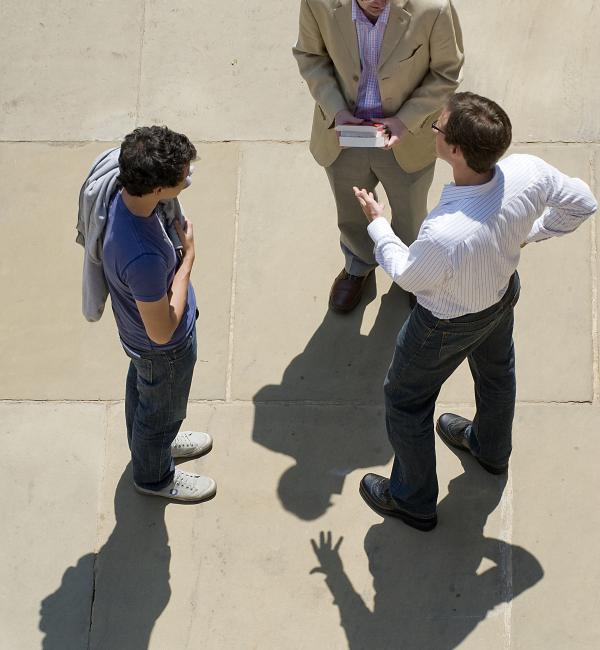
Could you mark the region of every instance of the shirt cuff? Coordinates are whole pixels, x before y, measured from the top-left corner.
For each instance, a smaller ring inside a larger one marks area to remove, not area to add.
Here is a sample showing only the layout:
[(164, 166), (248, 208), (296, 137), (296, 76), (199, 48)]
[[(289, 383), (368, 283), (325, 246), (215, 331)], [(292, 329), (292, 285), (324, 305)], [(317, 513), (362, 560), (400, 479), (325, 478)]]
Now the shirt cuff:
[(384, 217), (378, 217), (372, 221), (367, 228), (368, 233), (375, 244), (382, 238), (390, 235), (395, 236), (390, 224)]
[(534, 223), (532, 228), (525, 241), (525, 243), (533, 243), (546, 240), (551, 237), (551, 233), (549, 233), (544, 229), (543, 224), (542, 218), (538, 218)]

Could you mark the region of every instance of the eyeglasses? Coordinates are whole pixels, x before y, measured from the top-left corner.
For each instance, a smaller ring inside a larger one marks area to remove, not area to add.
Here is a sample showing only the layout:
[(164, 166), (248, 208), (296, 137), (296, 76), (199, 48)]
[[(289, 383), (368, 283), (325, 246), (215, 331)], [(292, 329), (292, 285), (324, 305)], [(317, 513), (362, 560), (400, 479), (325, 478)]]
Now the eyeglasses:
[(434, 131), (438, 132), (443, 135), (446, 135), (444, 131), (438, 127), (438, 122), (437, 120), (432, 123), (431, 127)]

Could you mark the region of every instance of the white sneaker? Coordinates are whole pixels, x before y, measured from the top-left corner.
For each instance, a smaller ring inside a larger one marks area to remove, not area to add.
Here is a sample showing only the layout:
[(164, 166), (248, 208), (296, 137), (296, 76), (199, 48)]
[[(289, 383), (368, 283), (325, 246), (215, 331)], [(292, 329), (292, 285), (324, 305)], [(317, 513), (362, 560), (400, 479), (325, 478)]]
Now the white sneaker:
[(140, 487), (134, 483), (135, 489), (142, 494), (158, 496), (178, 501), (194, 502), (203, 501), (212, 498), (216, 493), (216, 482), (209, 477), (185, 472), (176, 468), (174, 477), (171, 483), (161, 490), (157, 491), (145, 489)]
[(210, 435), (204, 432), (180, 431), (174, 440), (171, 445), (171, 453), (174, 458), (189, 458), (199, 456), (207, 453), (212, 449), (213, 441)]

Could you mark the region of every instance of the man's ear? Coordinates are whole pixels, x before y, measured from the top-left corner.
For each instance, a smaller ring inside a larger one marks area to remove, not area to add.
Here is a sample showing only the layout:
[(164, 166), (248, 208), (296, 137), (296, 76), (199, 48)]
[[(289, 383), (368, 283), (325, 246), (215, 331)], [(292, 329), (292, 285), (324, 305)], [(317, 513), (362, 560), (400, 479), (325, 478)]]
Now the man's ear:
[(156, 196), (156, 198), (160, 198), (161, 197), (163, 188), (161, 187), (156, 187), (152, 192), (152, 194)]

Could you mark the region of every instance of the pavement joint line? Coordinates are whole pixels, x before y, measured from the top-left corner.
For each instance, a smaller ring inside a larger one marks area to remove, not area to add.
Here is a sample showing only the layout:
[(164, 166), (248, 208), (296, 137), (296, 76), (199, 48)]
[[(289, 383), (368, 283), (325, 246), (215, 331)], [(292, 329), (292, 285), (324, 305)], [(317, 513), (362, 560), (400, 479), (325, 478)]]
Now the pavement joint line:
[[(236, 399), (228, 401), (224, 399), (205, 400), (201, 399), (190, 399), (187, 404), (201, 406), (242, 406), (246, 405), (265, 406), (308, 406), (331, 407), (384, 407), (383, 400), (370, 402), (348, 401), (290, 400), (255, 401), (251, 400)], [(0, 406), (21, 405), (37, 405), (42, 404), (55, 405), (106, 405), (107, 407), (120, 406), (124, 405), (124, 400), (79, 400), (17, 399), (0, 399)], [(523, 400), (516, 400), (516, 407), (543, 407), (564, 406), (594, 408), (599, 406), (590, 400), (543, 401)], [(437, 409), (458, 408), (474, 408), (476, 402), (436, 402)]]
[(141, 102), (142, 81), (143, 77), (142, 75), (143, 71), (143, 54), (145, 38), (146, 16), (146, 0), (141, 0), (140, 44), (139, 53), (138, 78), (136, 104), (135, 118), (134, 125), (137, 126), (139, 121)]
[(241, 146), (238, 151), (236, 193), (236, 197), (234, 215), (234, 235), (231, 270), (232, 274), (231, 284), (230, 303), (228, 344), (228, 357), (226, 373), (225, 399), (226, 403), (231, 401), (232, 387), (232, 380), (234, 357), (235, 306), (236, 299), (237, 279), (237, 262), (239, 239), (239, 219), (241, 198), (243, 153)]
[[(121, 137), (116, 133), (114, 138), (90, 139), (59, 140), (41, 139), (37, 140), (15, 139), (0, 139), (0, 144), (40, 144), (63, 145), (67, 146), (76, 145), (82, 145), (96, 143), (107, 143), (111, 144), (115, 142), (120, 141)], [(191, 137), (190, 139), (193, 143), (204, 144), (291, 144), (300, 144), (309, 145), (310, 140), (246, 139), (238, 139), (210, 140)], [(525, 141), (513, 141), (512, 147), (523, 145), (533, 145), (537, 146), (552, 145), (571, 147), (578, 146), (587, 147), (600, 145), (600, 140), (596, 141), (592, 140), (578, 141), (554, 140), (529, 140)]]
[(94, 558), (92, 570), (92, 589), (90, 606), (89, 619), (88, 635), (87, 644), (87, 650), (90, 650), (92, 638), (93, 618), (94, 609), (96, 593), (96, 568), (98, 557), (98, 553), (94, 553)]
[[(598, 404), (600, 401), (600, 339), (598, 329), (598, 310), (599, 306), (598, 301), (598, 270), (600, 262), (598, 255), (598, 234), (597, 215), (591, 217), (591, 263), (592, 297), (591, 303), (592, 313), (592, 336), (593, 358), (592, 366), (593, 368), (593, 403)], [(599, 189), (595, 166), (596, 161), (600, 161), (600, 156), (597, 151), (592, 151), (590, 157), (590, 182), (592, 190), (596, 195)]]
[(96, 556), (101, 546), (101, 521), (104, 491), (107, 475), (107, 470), (109, 455), (109, 437), (110, 415), (110, 411), (112, 404), (108, 402), (104, 404), (104, 411), (103, 415), (104, 419), (104, 434), (103, 457), (102, 467), (99, 485), (96, 512), (97, 512), (96, 521), (96, 533), (94, 547), (94, 552)]
[(509, 471), (506, 485), (502, 495), (500, 506), (500, 516), (501, 520), (499, 537), (504, 543), (500, 549), (500, 560), (499, 565), (502, 583), (504, 635), (504, 650), (510, 650), (511, 646), (512, 618), (512, 606), (514, 593), (513, 586), (513, 563), (512, 550), (513, 518), (514, 510), (512, 473)]

